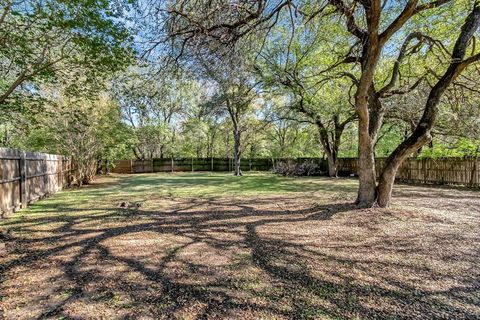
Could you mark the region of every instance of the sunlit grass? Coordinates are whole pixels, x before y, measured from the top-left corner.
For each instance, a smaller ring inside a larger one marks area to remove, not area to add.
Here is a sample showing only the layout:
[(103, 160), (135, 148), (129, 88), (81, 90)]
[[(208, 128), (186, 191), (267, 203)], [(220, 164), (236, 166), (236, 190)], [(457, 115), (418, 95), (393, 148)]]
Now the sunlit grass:
[(71, 216), (88, 214), (92, 216), (100, 216), (108, 214), (122, 202), (141, 203), (143, 208), (147, 207), (151, 210), (156, 210), (159, 203), (167, 199), (179, 198), (200, 199), (228, 197), (278, 196), (299, 194), (328, 195), (336, 196), (340, 193), (351, 195), (352, 199), (358, 182), (353, 179), (332, 179), (324, 177), (286, 177), (268, 173), (247, 173), (241, 177), (237, 177), (230, 173), (188, 173), (160, 173), (129, 175), (115, 175), (98, 177), (92, 185), (76, 188), (67, 189), (30, 205), (27, 209), (13, 215), (8, 219), (0, 222), (0, 226), (4, 224), (19, 223), (26, 215), (30, 219), (43, 217), (53, 213), (57, 215), (62, 214)]
[(347, 179), (330, 179), (323, 177), (303, 177), (299, 178), (285, 177), (267, 173), (250, 173), (240, 178), (227, 173), (156, 173), (154, 174), (128, 175), (116, 175), (98, 178), (95, 184), (78, 189), (74, 188), (65, 190), (51, 197), (35, 203), (24, 212), (30, 214), (61, 209), (61, 207), (75, 205), (80, 207), (89, 206), (93, 203), (101, 205), (111, 200), (146, 201), (153, 197), (157, 199), (166, 198), (199, 198), (288, 194), (295, 193), (342, 192), (354, 192), (358, 181)]

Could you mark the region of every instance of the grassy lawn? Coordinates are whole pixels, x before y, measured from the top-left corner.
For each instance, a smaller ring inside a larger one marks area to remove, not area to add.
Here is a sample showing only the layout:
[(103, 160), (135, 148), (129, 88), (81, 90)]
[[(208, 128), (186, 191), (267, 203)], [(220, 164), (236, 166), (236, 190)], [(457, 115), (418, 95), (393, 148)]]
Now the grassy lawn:
[[(480, 195), (479, 191), (400, 185), (396, 187), (392, 209), (356, 209), (351, 203), (355, 196), (357, 181), (352, 179), (304, 178), (288, 178), (265, 174), (249, 174), (240, 178), (225, 174), (203, 173), (119, 175), (99, 178), (94, 185), (65, 191), (43, 200), (0, 222), (1, 235), (6, 245), (7, 254), (0, 258), (0, 319), (64, 318), (81, 319), (95, 318), (216, 319), (349, 319), (380, 318), (413, 319), (480, 318)], [(127, 203), (130, 208), (120, 208), (121, 203)]]

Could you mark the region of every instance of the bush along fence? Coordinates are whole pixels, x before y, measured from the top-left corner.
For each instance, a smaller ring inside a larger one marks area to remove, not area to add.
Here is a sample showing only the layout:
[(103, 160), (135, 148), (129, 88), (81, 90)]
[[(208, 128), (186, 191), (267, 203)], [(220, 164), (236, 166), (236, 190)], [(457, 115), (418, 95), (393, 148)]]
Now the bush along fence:
[[(476, 158), (408, 158), (397, 171), (397, 180), (411, 183), (449, 185), (460, 185), (475, 188), (480, 188), (480, 159)], [(233, 159), (219, 158), (165, 159), (137, 160), (125, 160), (117, 161), (112, 172), (117, 173), (127, 173), (174, 172), (201, 171), (221, 171), (226, 172), (233, 171)], [(253, 158), (255, 159), (242, 159), (241, 166), (243, 171), (273, 171), (280, 163), (293, 162), (300, 166), (308, 163), (316, 165), (319, 173), (327, 173), (327, 160), (318, 158), (276, 159)], [(342, 176), (357, 175), (358, 162), (357, 158), (340, 158), (338, 172)], [(377, 177), (385, 164), (386, 158), (376, 158)]]
[(0, 214), (3, 218), (8, 214), (19, 209), (24, 208), (29, 204), (41, 198), (57, 192), (66, 186), (70, 184), (73, 171), (73, 166), (70, 158), (57, 155), (33, 152), (27, 152), (20, 150), (0, 148)]

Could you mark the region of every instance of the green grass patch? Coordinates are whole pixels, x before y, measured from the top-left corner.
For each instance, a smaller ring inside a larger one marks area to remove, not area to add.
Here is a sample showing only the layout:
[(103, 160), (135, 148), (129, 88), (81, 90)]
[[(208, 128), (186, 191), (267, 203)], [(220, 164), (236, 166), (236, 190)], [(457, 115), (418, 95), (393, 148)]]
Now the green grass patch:
[(46, 199), (36, 202), (20, 213), (13, 216), (18, 219), (28, 215), (29, 219), (51, 213), (75, 214), (77, 212), (88, 213), (101, 216), (107, 209), (111, 210), (118, 202), (125, 201), (147, 203), (152, 200), (157, 201), (169, 198), (196, 198), (200, 199), (218, 197), (236, 197), (262, 195), (286, 195), (294, 193), (350, 193), (355, 191), (358, 181), (351, 179), (331, 179), (323, 177), (303, 177), (297, 178), (285, 177), (268, 173), (250, 173), (240, 178), (228, 173), (154, 173), (153, 174), (119, 175), (98, 178), (95, 184), (81, 188), (74, 188), (65, 190)]

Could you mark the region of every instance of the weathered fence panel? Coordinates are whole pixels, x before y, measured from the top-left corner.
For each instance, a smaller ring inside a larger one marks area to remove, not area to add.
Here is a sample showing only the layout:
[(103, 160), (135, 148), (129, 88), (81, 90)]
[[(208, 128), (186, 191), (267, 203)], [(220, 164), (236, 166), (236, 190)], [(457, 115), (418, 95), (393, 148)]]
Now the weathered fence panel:
[(132, 160), (121, 160), (116, 162), (113, 171), (117, 173), (128, 174), (133, 173), (132, 170)]
[(12, 149), (0, 148), (0, 214), (2, 217), (13, 211), (24, 208), (29, 204), (41, 198), (54, 193), (60, 190), (69, 183), (72, 169), (72, 162), (70, 158), (55, 155), (33, 152), (28, 152)]
[[(200, 171), (232, 171), (234, 166), (233, 159), (221, 158), (161, 158), (163, 159), (141, 160), (121, 160), (116, 162), (112, 171), (115, 173), (136, 173), (159, 172), (177, 172)], [(241, 163), (241, 169), (245, 171), (270, 171), (273, 167), (273, 161), (270, 159), (257, 158), (255, 159), (243, 159)]]
[[(450, 158), (409, 158), (401, 165), (397, 173), (396, 179), (399, 181), (424, 184), (459, 185), (470, 187), (480, 187), (480, 159), (470, 158), (448, 157)], [(339, 162), (339, 172), (345, 174), (357, 174), (358, 170), (358, 159), (354, 158), (342, 158)], [(378, 177), (386, 162), (386, 158), (376, 158), (376, 173)]]
[(132, 165), (132, 171), (135, 173), (144, 173), (153, 172), (153, 161), (151, 160), (133, 160)]
[[(113, 173), (134, 173), (157, 172), (177, 172), (200, 171), (233, 171), (234, 165), (233, 159), (223, 158), (162, 158), (164, 159), (142, 160), (125, 160), (117, 161), (113, 169)], [(246, 158), (241, 160), (241, 169), (244, 171), (271, 171), (277, 162), (289, 160), (288, 158), (282, 159), (254, 158), (250, 159)], [(320, 158), (299, 158), (293, 160), (302, 163), (308, 161), (313, 161), (320, 165), (321, 169), (325, 171), (327, 165), (325, 160)]]
[[(397, 180), (414, 183), (431, 184), (443, 184), (462, 185), (470, 187), (480, 187), (480, 160), (471, 158), (441, 158), (435, 159), (409, 158), (400, 167), (397, 174)], [(233, 159), (221, 158), (166, 158), (164, 159), (142, 160), (123, 160), (116, 163), (113, 172), (118, 173), (172, 172), (203, 171), (233, 171)], [(257, 158), (251, 159), (246, 158), (241, 160), (241, 170), (246, 171), (271, 171), (279, 161), (293, 160), (299, 163), (312, 161), (318, 164), (323, 172), (327, 172), (327, 163), (324, 159), (318, 158), (276, 159)], [(339, 158), (339, 175), (357, 175), (358, 169), (358, 158)], [(377, 178), (385, 164), (386, 158), (376, 158), (376, 164)]]

